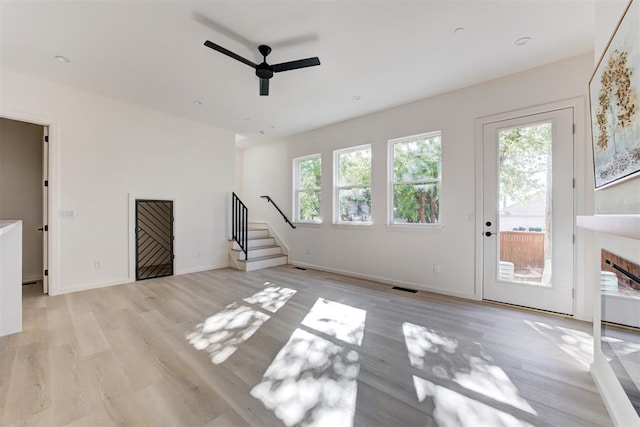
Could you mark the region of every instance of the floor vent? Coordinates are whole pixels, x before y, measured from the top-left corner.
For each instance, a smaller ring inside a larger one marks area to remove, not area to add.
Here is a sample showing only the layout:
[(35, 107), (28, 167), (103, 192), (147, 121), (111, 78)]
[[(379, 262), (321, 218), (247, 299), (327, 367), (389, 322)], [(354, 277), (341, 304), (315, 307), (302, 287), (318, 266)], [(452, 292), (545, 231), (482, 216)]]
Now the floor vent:
[(394, 290), (397, 290), (410, 293), (417, 293), (417, 291), (416, 290), (400, 287), (395, 286), (391, 288)]
[(293, 268), (300, 270), (305, 271), (308, 269), (300, 267), (296, 266)]

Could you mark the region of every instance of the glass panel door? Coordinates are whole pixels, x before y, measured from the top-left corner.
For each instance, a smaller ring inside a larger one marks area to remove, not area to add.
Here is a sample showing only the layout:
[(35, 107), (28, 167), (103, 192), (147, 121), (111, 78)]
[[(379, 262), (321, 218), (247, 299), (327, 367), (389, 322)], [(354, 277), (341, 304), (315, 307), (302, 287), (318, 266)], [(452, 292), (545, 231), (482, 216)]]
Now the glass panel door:
[(484, 181), (483, 280), (483, 299), (503, 302), (569, 314), (573, 312), (572, 292), (573, 288), (573, 108), (485, 124), (483, 128)]

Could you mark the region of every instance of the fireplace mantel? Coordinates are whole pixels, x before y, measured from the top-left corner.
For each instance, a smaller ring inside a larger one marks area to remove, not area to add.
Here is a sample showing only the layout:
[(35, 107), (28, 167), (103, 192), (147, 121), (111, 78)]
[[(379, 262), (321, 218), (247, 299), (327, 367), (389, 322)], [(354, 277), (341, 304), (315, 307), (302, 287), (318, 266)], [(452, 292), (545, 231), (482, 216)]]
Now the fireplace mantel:
[(600, 214), (602, 215), (582, 216), (577, 216), (576, 222), (578, 227), (629, 238), (637, 240), (640, 240), (640, 214)]

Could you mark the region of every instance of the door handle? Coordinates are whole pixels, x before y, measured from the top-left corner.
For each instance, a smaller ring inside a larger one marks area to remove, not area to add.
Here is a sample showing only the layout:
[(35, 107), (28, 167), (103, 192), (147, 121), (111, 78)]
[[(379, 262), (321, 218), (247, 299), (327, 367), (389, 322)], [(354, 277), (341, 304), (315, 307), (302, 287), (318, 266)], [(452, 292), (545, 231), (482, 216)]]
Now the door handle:
[(489, 237), (494, 234), (495, 234), (497, 233), (493, 233), (488, 231), (484, 233), (485, 235), (485, 236)]
[(44, 227), (40, 227), (39, 229), (38, 227), (38, 231), (44, 231)]

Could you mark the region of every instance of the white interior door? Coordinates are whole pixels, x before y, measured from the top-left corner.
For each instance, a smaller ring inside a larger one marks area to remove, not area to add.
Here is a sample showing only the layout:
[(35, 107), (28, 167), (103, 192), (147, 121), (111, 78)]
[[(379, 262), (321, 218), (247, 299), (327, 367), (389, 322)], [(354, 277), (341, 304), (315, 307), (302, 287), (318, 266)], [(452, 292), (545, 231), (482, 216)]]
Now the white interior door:
[(484, 172), (483, 207), (483, 295), (485, 299), (573, 315), (574, 206), (573, 197), (573, 107), (485, 124), (483, 128)]
[(45, 125), (43, 133), (43, 157), (42, 155), (43, 163), (43, 181), (42, 204), (43, 244), (43, 293), (48, 294), (48, 221), (48, 173), (49, 155), (48, 132), (48, 127)]

